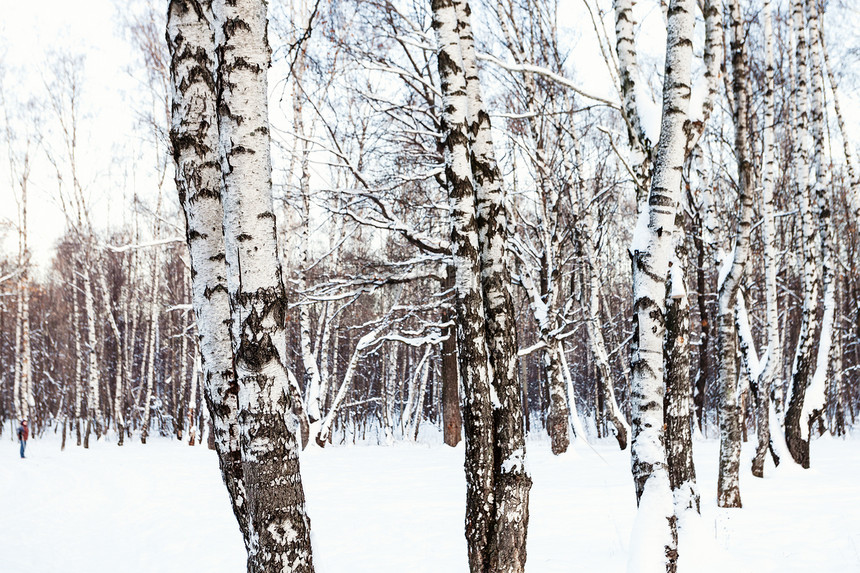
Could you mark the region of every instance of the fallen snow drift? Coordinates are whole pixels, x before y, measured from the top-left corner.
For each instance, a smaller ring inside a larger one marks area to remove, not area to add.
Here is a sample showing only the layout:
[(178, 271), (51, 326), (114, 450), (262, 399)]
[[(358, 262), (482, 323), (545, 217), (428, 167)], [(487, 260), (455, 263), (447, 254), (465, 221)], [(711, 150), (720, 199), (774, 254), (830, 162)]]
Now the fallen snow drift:
[[(4, 573), (60, 572), (68, 573), (243, 572), (244, 550), (221, 481), (214, 452), (164, 439), (150, 439), (150, 444), (128, 443), (122, 447), (100, 441), (87, 450), (70, 445), (63, 453), (55, 436), (30, 441), (27, 460), (18, 459), (17, 444), (4, 435), (0, 440), (0, 570)], [(400, 444), (390, 447), (365, 446), (312, 449), (303, 453), (301, 462), (313, 532), (314, 557), (318, 572), (458, 573), (467, 571), (463, 524), (465, 491), (462, 448)], [(743, 510), (722, 511), (715, 508), (717, 442), (696, 443), (696, 466), (702, 493), (704, 546), (680, 547), (684, 571), (698, 572), (730, 567), (733, 573), (781, 571), (860, 572), (860, 441), (824, 439), (812, 443), (813, 470), (769, 470), (765, 480), (750, 477), (745, 456), (741, 483)], [(618, 452), (609, 441), (590, 446), (576, 443), (576, 451), (554, 459), (546, 442), (530, 442), (527, 463), (533, 477), (527, 571), (531, 573), (579, 571), (590, 572), (625, 571), (635, 504), (627, 453)]]

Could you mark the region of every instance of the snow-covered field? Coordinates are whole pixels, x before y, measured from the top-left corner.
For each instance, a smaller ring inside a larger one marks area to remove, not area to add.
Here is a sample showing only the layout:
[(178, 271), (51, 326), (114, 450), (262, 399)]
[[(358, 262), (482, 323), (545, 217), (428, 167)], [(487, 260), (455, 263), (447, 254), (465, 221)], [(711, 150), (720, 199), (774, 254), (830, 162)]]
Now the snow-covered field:
[[(212, 451), (163, 439), (151, 439), (149, 444), (129, 443), (121, 448), (101, 440), (88, 451), (72, 446), (61, 452), (54, 436), (30, 442), (28, 459), (18, 459), (17, 445), (6, 433), (0, 441), (0, 573), (190, 573), (234, 573), (244, 570), (244, 552)], [(466, 571), (466, 549), (462, 529), (464, 507), (463, 449), (400, 443), (391, 447), (365, 446), (312, 449), (302, 455), (302, 470), (312, 524), (315, 561), (319, 572), (457, 573)], [(769, 471), (767, 479), (757, 480), (744, 471), (740, 480), (745, 509), (726, 512), (715, 509), (717, 442), (696, 443), (696, 464), (703, 496), (703, 521), (712, 549), (687, 556), (686, 571), (776, 572), (860, 572), (860, 440), (823, 439), (813, 443), (813, 470)], [(529, 466), (533, 477), (527, 570), (531, 573), (576, 571), (605, 572), (624, 571), (635, 507), (627, 453), (617, 452), (609, 441), (590, 446), (577, 443), (574, 451), (557, 459), (551, 455), (547, 442), (529, 442)]]

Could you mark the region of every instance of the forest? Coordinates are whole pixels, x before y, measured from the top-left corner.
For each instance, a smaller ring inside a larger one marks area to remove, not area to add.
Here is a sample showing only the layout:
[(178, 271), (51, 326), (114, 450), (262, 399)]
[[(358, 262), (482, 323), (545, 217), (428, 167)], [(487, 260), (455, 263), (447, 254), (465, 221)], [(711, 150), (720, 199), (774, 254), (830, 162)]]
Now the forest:
[[(138, 0), (117, 8), (116, 32), (128, 46), (135, 93), (122, 104), (136, 115), (129, 148), (96, 160), (98, 96), (86, 56), (68, 44), (47, 53), (34, 84), (0, 51), (0, 149), (5, 160), (0, 223), (0, 440), (17, 440), (15, 428), (27, 419), (33, 441), (53, 440), (61, 450), (172, 441), (214, 450), (251, 572), (312, 572), (317, 557), (302, 484), (306, 454), (322, 464), (341, 447), (424, 445), (461, 451), (465, 484), (458, 535), (466, 537), (462, 565), (473, 573), (526, 571), (530, 489), (529, 452), (546, 444), (555, 459), (595, 445), (623, 453), (637, 513), (627, 552), (628, 571), (684, 571), (685, 543), (707, 504), (742, 509), (747, 477), (782, 479), (776, 468), (816, 469), (818, 442), (840, 437), (850, 443), (860, 412), (860, 169), (855, 145), (860, 128), (858, 6), (851, 0)], [(718, 442), (713, 491), (699, 487), (694, 450)], [(56, 211), (61, 223), (45, 234), (47, 212)]]

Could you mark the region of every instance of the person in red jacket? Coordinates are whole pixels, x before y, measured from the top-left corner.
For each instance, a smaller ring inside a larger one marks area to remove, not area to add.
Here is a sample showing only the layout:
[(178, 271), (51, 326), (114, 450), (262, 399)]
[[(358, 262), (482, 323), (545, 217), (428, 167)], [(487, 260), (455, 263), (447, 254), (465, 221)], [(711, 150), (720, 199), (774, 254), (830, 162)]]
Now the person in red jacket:
[(22, 420), (21, 424), (17, 430), (17, 435), (19, 440), (20, 446), (20, 457), (23, 458), (25, 457), (25, 451), (28, 438), (29, 434), (29, 430), (27, 420)]

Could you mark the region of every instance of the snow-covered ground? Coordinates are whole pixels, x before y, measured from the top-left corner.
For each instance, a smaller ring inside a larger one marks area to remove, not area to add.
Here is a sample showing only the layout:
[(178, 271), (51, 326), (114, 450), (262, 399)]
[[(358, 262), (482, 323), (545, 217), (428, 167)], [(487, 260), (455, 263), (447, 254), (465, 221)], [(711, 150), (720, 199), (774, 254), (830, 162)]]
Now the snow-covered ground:
[[(30, 442), (28, 459), (18, 459), (17, 445), (5, 433), (0, 442), (0, 573), (164, 573), (179, 572), (235, 573), (244, 570), (244, 552), (212, 451), (163, 439), (151, 439), (149, 444), (129, 443), (121, 448), (101, 440), (88, 451), (72, 446), (61, 452), (54, 436)], [(315, 562), (320, 573), (454, 573), (467, 571), (465, 543), (462, 532), (464, 506), (463, 449), (400, 443), (392, 447), (364, 446), (311, 449), (302, 455), (302, 470), (312, 524)], [(686, 571), (766, 572), (859, 572), (860, 564), (860, 440), (821, 439), (812, 444), (813, 470), (772, 471), (762, 481), (742, 472), (743, 510), (719, 511), (715, 508), (717, 442), (696, 443), (696, 462), (703, 499), (703, 528), (712, 548), (687, 552)], [(554, 459), (546, 442), (529, 442), (528, 463), (533, 477), (527, 570), (531, 573), (579, 571), (588, 572), (624, 571), (635, 507), (627, 453), (617, 452), (609, 441), (590, 446), (577, 443), (573, 452)]]

